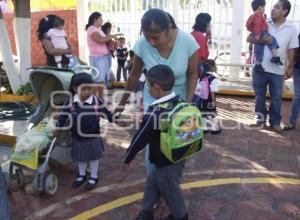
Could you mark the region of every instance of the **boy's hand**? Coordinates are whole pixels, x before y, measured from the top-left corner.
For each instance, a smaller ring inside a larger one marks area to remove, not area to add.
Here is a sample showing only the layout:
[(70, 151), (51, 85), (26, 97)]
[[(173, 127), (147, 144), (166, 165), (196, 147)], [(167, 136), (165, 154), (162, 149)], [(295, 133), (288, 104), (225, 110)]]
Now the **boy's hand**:
[(130, 164), (127, 164), (123, 163), (122, 168), (122, 169), (124, 172), (128, 172), (129, 168), (130, 168)]

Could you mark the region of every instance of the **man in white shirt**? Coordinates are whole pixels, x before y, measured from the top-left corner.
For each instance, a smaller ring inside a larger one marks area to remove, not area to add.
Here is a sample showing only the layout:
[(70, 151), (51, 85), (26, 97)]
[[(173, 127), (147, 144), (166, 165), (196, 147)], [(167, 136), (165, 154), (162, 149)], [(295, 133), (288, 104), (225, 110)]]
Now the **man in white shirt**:
[[(266, 47), (265, 50), (262, 65), (265, 71), (266, 72), (257, 72), (253, 69), (253, 86), (255, 93), (255, 97), (256, 101), (255, 105), (256, 119), (256, 123), (252, 126), (257, 127), (264, 126), (266, 121), (267, 115), (268, 113), (270, 118), (269, 122), (272, 129), (277, 132), (283, 131), (280, 125), (281, 121), (281, 98), (284, 79), (290, 78), (292, 74), (295, 49), (299, 47), (299, 43), (297, 37), (298, 36), (296, 27), (292, 23), (286, 19), (291, 9), (291, 3), (287, 0), (278, 0), (271, 12), (271, 19), (267, 21), (270, 34), (276, 38), (279, 45), (278, 54), (285, 65), (283, 66), (276, 65), (270, 62), (273, 55), (271, 51)], [(248, 42), (253, 43), (260, 43), (265, 44), (273, 39), (268, 38), (257, 40), (249, 36), (248, 38)], [(266, 94), (268, 86), (271, 99), (269, 110), (266, 107)]]

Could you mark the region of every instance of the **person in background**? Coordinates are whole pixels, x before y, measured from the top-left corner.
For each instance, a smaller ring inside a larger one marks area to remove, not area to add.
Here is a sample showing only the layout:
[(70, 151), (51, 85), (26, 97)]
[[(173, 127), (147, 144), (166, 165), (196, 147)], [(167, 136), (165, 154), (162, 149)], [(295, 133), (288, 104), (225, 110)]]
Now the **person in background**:
[[(114, 55), (117, 44), (115, 40), (113, 39), (112, 39), (106, 43), (107, 49), (108, 47), (109, 54), (108, 59), (110, 68), (111, 70), (112, 64), (112, 58), (113, 58), (116, 56)], [(108, 36), (109, 35), (111, 35), (112, 25), (110, 22), (107, 22), (103, 24), (101, 28), (104, 33)]]
[[(53, 28), (50, 28), (46, 35), (51, 41), (51, 42), (55, 49), (67, 49), (69, 48), (69, 44), (67, 40), (67, 35), (64, 29), (64, 20), (58, 17), (57, 16), (54, 20), (53, 24)], [(62, 57), (61, 55), (57, 56), (58, 55), (54, 56), (54, 57), (57, 67), (62, 68)], [(73, 58), (72, 54), (65, 54), (63, 55), (69, 59), (69, 65), (67, 66), (72, 66), (74, 61)]]
[[(275, 64), (278, 65), (283, 65), (278, 54), (278, 50), (279, 46), (277, 41), (275, 37), (271, 36), (268, 30), (268, 25), (266, 21), (264, 13), (265, 13), (265, 9), (266, 1), (264, 0), (253, 0), (251, 4), (254, 14), (249, 17), (246, 24), (247, 30), (251, 32), (251, 33), (255, 39), (265, 38), (270, 36), (272, 37), (272, 43), (267, 45), (272, 52), (273, 56), (271, 60), (270, 61)], [(264, 50), (264, 46), (265, 45), (257, 43), (259, 44), (255, 44), (254, 48), (255, 56), (255, 68), (257, 72), (264, 72), (264, 70), (261, 64), (263, 59)]]
[(41, 19), (38, 25), (37, 36), (40, 41), (41, 41), (46, 57), (47, 64), (48, 66), (57, 67), (57, 64), (55, 60), (54, 56), (62, 56), (61, 65), (65, 67), (69, 65), (69, 59), (65, 56), (68, 54), (72, 54), (72, 49), (69, 45), (69, 48), (63, 49), (54, 48), (54, 46), (49, 38), (47, 38), (47, 33), (50, 29), (54, 27), (54, 21), (57, 19), (61, 19), (61, 18), (55, 15), (47, 15), (47, 16)]
[(87, 38), (87, 42), (89, 50), (90, 55), (89, 56), (90, 65), (98, 69), (100, 75), (94, 81), (99, 84), (97, 91), (97, 96), (102, 97), (104, 87), (108, 87), (108, 84), (110, 76), (110, 71), (109, 58), (110, 54), (106, 44), (113, 39), (115, 39), (119, 36), (118, 34), (114, 35), (107, 35), (103, 32), (101, 28), (103, 22), (101, 13), (97, 12), (94, 12), (89, 16), (88, 23), (86, 26)]
[[(284, 126), (284, 130), (287, 131), (292, 130), (296, 128), (297, 120), (300, 110), (300, 47), (299, 47), (296, 52), (295, 60), (294, 65), (293, 79), (294, 91), (294, 96), (293, 101), (290, 118), (288, 123)], [(298, 35), (299, 43), (300, 45), (300, 34)]]
[[(264, 128), (266, 124), (267, 115), (269, 115), (269, 123), (272, 130), (276, 132), (282, 132), (281, 123), (281, 101), (284, 79), (290, 78), (292, 76), (294, 65), (294, 61), (295, 49), (299, 47), (298, 34), (296, 27), (292, 22), (286, 19), (290, 12), (291, 8), (291, 3), (287, 0), (278, 0), (274, 5), (271, 14), (271, 19), (267, 21), (269, 33), (276, 38), (279, 44), (278, 53), (282, 62), (286, 65), (283, 66), (277, 65), (271, 62), (273, 55), (270, 50), (264, 50), (262, 65), (265, 70), (263, 74), (254, 69), (252, 74), (253, 80), (253, 86), (255, 94), (255, 114), (256, 112), (255, 124), (250, 125), (250, 127), (257, 128)], [(247, 40), (251, 43), (259, 43), (266, 44), (266, 46), (272, 42), (272, 37), (270, 36), (266, 38), (256, 39), (251, 35), (249, 35)], [(270, 99), (271, 100), (269, 110), (266, 106), (266, 97), (267, 89), (269, 89)]]
[(123, 78), (126, 83), (127, 80), (127, 72), (125, 68), (125, 63), (127, 59), (128, 54), (128, 50), (126, 46), (125, 48), (125, 39), (124, 37), (120, 37), (118, 40), (118, 46), (116, 50), (118, 66), (117, 69), (117, 81), (120, 81), (121, 77), (121, 71), (123, 71)]
[[(196, 105), (201, 112), (203, 117), (204, 129), (205, 133), (209, 132), (212, 134), (219, 134), (221, 131), (218, 124), (217, 119), (217, 110), (216, 93), (218, 90), (218, 80), (216, 76), (217, 68), (216, 64), (214, 60), (208, 59), (203, 66), (203, 71), (200, 75), (193, 100), (192, 102)], [(199, 66), (199, 72), (201, 71), (200, 68), (201, 63)], [(203, 90), (205, 92), (199, 92)], [(210, 124), (210, 127), (207, 125)]]
[(211, 16), (207, 13), (202, 13), (198, 14), (195, 20), (195, 23), (193, 27), (192, 35), (198, 43), (199, 47), (198, 52), (197, 50), (198, 62), (201, 67), (201, 71), (203, 71), (203, 65), (207, 60), (209, 56), (208, 42), (208, 38), (211, 34), (211, 20), (212, 20)]

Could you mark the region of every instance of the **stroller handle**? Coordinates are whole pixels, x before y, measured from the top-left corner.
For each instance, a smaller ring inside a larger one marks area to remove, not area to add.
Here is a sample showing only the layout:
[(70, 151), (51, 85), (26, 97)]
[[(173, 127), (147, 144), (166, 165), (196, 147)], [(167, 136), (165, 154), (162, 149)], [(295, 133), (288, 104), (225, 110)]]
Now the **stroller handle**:
[(100, 74), (98, 69), (92, 66), (86, 65), (81, 65), (79, 64), (77, 65), (73, 68), (71, 69), (76, 73), (77, 73), (81, 71), (84, 71), (91, 75), (92, 75), (93, 79), (94, 79), (98, 78), (99, 74)]

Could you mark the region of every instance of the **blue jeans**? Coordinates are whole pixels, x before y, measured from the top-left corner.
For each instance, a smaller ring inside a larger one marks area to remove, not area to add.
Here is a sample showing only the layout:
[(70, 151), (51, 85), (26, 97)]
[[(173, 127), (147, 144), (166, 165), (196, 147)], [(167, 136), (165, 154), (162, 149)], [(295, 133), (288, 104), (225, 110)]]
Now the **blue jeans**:
[(94, 78), (95, 82), (98, 82), (103, 83), (107, 86), (108, 86), (109, 76), (110, 75), (109, 56), (107, 55), (103, 55), (105, 56), (91, 56), (89, 57), (90, 65), (98, 69), (99, 73), (98, 77), (95, 80)]
[[(261, 62), (262, 62), (264, 54), (264, 49), (265, 45), (263, 44), (255, 44), (255, 50), (254, 48), (255, 53), (256, 61)], [(270, 35), (268, 31), (264, 31), (266, 32), (262, 32), (262, 38), (268, 37), (271, 36), (272, 38), (273, 39), (271, 44), (268, 44), (268, 46), (270, 50), (279, 48), (278, 42), (277, 42), (276, 38), (271, 35)]]
[[(281, 119), (281, 101), (282, 89), (284, 80), (284, 76), (272, 73), (265, 72), (263, 73), (258, 73), (253, 70), (253, 86), (255, 93), (255, 106), (256, 118), (257, 122), (265, 122), (268, 114), (270, 118), (270, 126), (280, 125)], [(270, 100), (271, 98), (269, 112), (266, 107), (266, 93), (269, 86)]]
[(0, 165), (0, 219), (3, 220), (8, 220), (9, 218), (8, 202), (7, 197), (6, 188), (4, 179), (1, 167)]
[(293, 77), (294, 91), (294, 95), (292, 107), (290, 119), (290, 124), (295, 125), (297, 125), (296, 124), (300, 109), (300, 69), (296, 68), (295, 68)]

